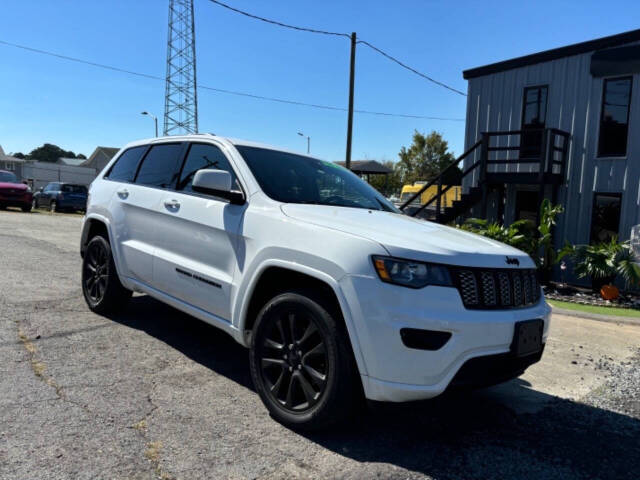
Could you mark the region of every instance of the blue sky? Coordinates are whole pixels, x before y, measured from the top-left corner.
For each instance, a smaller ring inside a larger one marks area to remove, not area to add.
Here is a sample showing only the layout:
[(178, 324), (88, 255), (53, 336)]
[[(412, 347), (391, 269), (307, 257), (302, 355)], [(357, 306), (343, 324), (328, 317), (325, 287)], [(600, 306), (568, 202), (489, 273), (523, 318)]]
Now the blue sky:
[[(465, 92), (464, 69), (564, 45), (638, 28), (640, 2), (562, 1), (517, 2), (396, 0), (279, 0), (275, 1), (225, 0), (235, 7), (291, 24), (356, 34), (419, 70)], [(0, 143), (6, 152), (27, 152), (47, 141), (88, 156), (97, 145), (120, 146), (132, 140), (153, 136), (153, 120), (138, 113), (146, 109), (162, 118), (164, 102), (164, 83), (92, 67), (0, 45)], [(208, 86), (300, 101), (346, 107), (348, 96), (349, 40), (291, 31), (246, 18), (204, 0), (195, 0), (198, 82)], [(168, 0), (2, 0), (1, 40), (164, 77), (166, 48)], [(307, 143), (295, 133), (300, 130), (311, 136), (311, 153), (333, 161), (344, 159), (347, 113), (281, 104), (200, 90), (199, 95), (199, 131), (265, 142), (304, 152)], [(357, 53), (355, 105), (357, 109), (456, 118), (465, 117), (466, 99), (410, 73), (361, 45)], [(413, 129), (425, 132), (440, 130), (456, 154), (461, 153), (465, 122), (381, 117), (356, 113), (354, 124), (353, 158), (396, 160), (400, 146), (410, 144)]]

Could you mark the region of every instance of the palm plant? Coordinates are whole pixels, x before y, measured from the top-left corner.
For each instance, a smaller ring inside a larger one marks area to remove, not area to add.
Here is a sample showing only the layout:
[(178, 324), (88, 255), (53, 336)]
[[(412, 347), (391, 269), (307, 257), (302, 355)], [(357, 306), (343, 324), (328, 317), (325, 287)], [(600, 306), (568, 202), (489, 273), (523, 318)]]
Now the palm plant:
[(558, 260), (568, 255), (574, 263), (574, 271), (578, 278), (590, 277), (594, 290), (599, 290), (604, 285), (613, 283), (618, 276), (624, 281), (626, 287), (640, 284), (640, 266), (636, 263), (632, 249), (628, 241), (620, 243), (614, 236), (609, 242), (593, 245), (567, 245), (558, 253)]

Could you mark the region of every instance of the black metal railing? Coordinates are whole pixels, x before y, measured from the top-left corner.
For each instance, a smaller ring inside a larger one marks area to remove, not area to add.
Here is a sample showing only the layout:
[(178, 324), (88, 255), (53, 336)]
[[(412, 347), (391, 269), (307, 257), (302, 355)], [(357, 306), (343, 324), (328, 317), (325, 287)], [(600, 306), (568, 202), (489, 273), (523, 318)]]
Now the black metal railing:
[[(478, 153), (477, 158), (466, 168), (462, 171), (461, 180), (478, 169), (478, 175), (477, 186), (486, 185), (488, 174), (500, 171), (493, 166), (504, 166), (505, 172), (513, 172), (513, 167), (519, 172), (521, 166), (529, 166), (530, 173), (537, 173), (539, 183), (543, 185), (547, 174), (555, 174), (564, 179), (570, 133), (554, 128), (505, 131), (483, 132), (481, 138), (436, 177), (428, 182), (401, 205), (399, 209), (403, 210), (411, 204), (433, 185), (437, 185), (437, 190), (429, 199), (409, 215), (416, 216), (435, 202), (435, 217), (437, 221), (442, 214), (442, 197), (454, 185), (443, 185), (443, 178), (458, 166), (465, 159), (473, 153)], [(539, 146), (530, 142), (531, 137), (539, 139)], [(519, 137), (517, 144), (512, 144), (512, 137)], [(524, 146), (522, 140), (526, 135), (529, 139)], [(483, 188), (483, 198), (487, 193), (487, 189)], [(533, 170), (532, 165), (538, 165), (537, 169)], [(505, 136), (507, 141), (500, 142)], [(511, 152), (518, 152), (514, 156)]]

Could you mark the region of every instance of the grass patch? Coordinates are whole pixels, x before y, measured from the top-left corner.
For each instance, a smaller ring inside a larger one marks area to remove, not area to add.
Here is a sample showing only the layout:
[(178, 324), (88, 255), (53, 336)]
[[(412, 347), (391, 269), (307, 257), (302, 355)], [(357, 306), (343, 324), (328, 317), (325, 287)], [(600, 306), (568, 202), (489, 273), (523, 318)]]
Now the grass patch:
[(595, 306), (579, 304), (569, 302), (547, 299), (547, 302), (554, 307), (588, 313), (625, 317), (640, 318), (640, 310), (624, 308), (599, 306)]

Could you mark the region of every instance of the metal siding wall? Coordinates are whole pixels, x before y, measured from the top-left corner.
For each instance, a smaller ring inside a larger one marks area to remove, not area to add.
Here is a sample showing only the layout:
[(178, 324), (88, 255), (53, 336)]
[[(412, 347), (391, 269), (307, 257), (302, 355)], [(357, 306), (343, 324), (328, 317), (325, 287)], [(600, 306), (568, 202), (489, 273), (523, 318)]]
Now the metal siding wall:
[[(546, 120), (547, 127), (555, 127), (569, 132), (571, 136), (566, 173), (567, 183), (559, 189), (559, 200), (565, 204), (565, 212), (559, 219), (556, 239), (559, 245), (567, 241), (574, 243), (587, 243), (589, 238), (593, 197), (594, 192), (623, 192), (620, 233), (622, 239), (628, 239), (632, 225), (640, 223), (640, 75), (634, 75), (629, 133), (628, 152), (626, 159), (596, 159), (603, 78), (593, 78), (590, 74), (591, 53), (587, 53), (470, 79), (468, 89), (467, 118), (465, 148), (469, 147), (479, 139), (482, 131), (517, 130), (521, 125), (524, 88), (528, 86), (549, 85)], [(514, 210), (515, 193), (510, 191), (507, 196), (506, 215), (511, 218)], [(471, 180), (465, 178), (464, 187), (468, 188), (477, 183), (477, 171)], [(477, 160), (477, 154), (465, 159), (465, 168)], [(507, 143), (504, 136), (500, 141), (500, 146)], [(519, 138), (512, 137), (510, 143), (514, 144)], [(537, 166), (523, 167), (537, 171)]]

